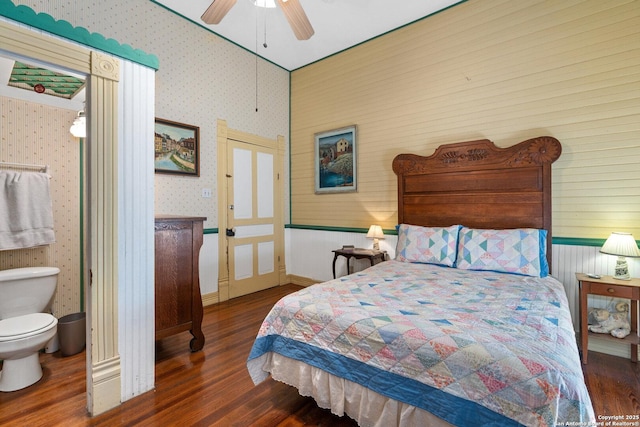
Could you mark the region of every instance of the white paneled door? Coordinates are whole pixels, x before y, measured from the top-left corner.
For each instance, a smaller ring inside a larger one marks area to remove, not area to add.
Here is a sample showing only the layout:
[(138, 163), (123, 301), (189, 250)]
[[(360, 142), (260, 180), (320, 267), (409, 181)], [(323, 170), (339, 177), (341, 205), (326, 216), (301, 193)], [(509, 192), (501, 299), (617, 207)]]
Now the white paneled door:
[(227, 156), (227, 227), (224, 231), (227, 241), (229, 268), (229, 297), (233, 298), (279, 285), (279, 233), (283, 232), (277, 227), (278, 221), (277, 215), (281, 211), (277, 208), (279, 201), (277, 187), (279, 180), (276, 148), (228, 139)]

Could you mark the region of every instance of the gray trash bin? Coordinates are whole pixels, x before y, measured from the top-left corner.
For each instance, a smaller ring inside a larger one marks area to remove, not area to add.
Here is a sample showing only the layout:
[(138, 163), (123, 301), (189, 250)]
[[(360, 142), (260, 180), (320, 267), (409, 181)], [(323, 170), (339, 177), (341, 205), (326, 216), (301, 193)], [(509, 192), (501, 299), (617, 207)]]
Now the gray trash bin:
[(80, 313), (75, 313), (64, 316), (58, 319), (58, 334), (59, 346), (62, 356), (70, 356), (79, 353), (84, 349), (86, 341), (86, 313), (82, 312)]

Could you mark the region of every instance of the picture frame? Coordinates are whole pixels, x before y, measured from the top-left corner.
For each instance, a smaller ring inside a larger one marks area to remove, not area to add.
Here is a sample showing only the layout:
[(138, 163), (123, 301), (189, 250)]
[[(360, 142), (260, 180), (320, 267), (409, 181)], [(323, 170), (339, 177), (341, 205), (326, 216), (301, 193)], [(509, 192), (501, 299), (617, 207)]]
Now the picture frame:
[(356, 124), (342, 128), (314, 134), (315, 146), (315, 194), (357, 192), (357, 153)]
[(200, 177), (200, 148), (199, 127), (163, 119), (155, 118), (154, 148), (154, 164), (156, 173), (165, 174), (174, 174)]

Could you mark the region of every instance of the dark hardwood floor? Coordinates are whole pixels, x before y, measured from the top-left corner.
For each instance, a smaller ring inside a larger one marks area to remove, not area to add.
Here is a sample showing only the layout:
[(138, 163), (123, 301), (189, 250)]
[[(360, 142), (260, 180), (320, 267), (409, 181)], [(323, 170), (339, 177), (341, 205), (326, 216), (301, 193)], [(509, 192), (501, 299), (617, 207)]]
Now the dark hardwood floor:
[[(45, 374), (40, 382), (26, 389), (11, 393), (0, 393), (0, 426), (7, 426), (148, 426), (285, 426), (289, 427), (310, 426), (356, 426), (355, 422), (347, 417), (338, 417), (323, 409), (318, 408), (313, 399), (301, 397), (294, 388), (270, 379), (254, 387), (245, 367), (245, 361), (260, 324), (272, 305), (282, 296), (300, 288), (293, 285), (286, 285), (205, 308), (203, 327), (207, 343), (202, 351), (194, 353), (187, 351), (191, 334), (185, 333), (164, 339), (157, 347), (156, 389), (125, 402), (119, 407), (104, 414), (91, 418), (87, 416), (85, 406), (85, 353), (63, 358), (57, 353), (40, 355)], [(597, 415), (640, 415), (640, 367), (628, 360), (598, 353), (589, 352), (589, 364), (583, 368)]]

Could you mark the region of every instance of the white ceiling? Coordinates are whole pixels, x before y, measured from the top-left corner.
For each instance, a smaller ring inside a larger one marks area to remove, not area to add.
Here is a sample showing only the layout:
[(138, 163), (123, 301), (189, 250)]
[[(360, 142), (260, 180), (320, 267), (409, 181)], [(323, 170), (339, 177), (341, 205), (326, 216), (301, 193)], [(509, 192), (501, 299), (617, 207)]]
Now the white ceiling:
[[(296, 39), (280, 8), (270, 9), (255, 7), (252, 0), (239, 0), (218, 25), (207, 25), (199, 18), (213, 0), (151, 0), (181, 15), (201, 26), (290, 71), (304, 66), (403, 26), (461, 2), (460, 0), (299, 0), (316, 33), (309, 40), (301, 41)], [(267, 47), (262, 46), (266, 42)]]

